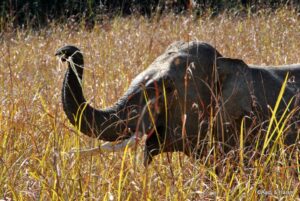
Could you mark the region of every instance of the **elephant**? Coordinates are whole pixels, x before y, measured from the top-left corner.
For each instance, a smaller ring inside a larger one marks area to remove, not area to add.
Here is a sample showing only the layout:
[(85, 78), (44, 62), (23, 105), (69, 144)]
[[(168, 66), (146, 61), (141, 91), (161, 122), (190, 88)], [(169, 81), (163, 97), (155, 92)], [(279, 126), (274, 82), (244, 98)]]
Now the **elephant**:
[[(81, 154), (94, 154), (102, 150), (113, 150), (122, 149), (126, 146), (133, 145), (145, 135), (144, 160), (144, 165), (148, 166), (156, 155), (166, 152), (182, 152), (189, 156), (199, 157), (202, 153), (203, 147), (212, 142), (220, 142), (226, 151), (237, 144), (236, 133), (240, 129), (241, 121), (247, 117), (251, 117), (248, 126), (252, 125), (253, 118), (259, 119), (262, 123), (270, 117), (269, 107), (274, 108), (276, 104), (276, 100), (287, 72), (289, 79), (283, 98), (285, 103), (279, 105), (279, 111), (283, 111), (286, 107), (286, 102), (292, 99), (293, 103), (289, 105), (290, 109), (299, 112), (300, 65), (296, 65), (276, 67), (264, 67), (248, 65), (241, 60), (223, 57), (212, 45), (199, 41), (192, 41), (188, 42), (176, 41), (167, 47), (165, 51), (154, 60), (152, 64), (134, 78), (128, 89), (118, 101), (111, 106), (103, 109), (93, 108), (85, 99), (81, 85), (83, 76), (84, 64), (83, 54), (77, 47), (70, 45), (65, 46), (57, 50), (55, 55), (59, 57), (62, 62), (68, 62), (68, 67), (63, 81), (62, 94), (63, 109), (68, 119), (82, 134), (108, 142), (99, 148), (80, 150)], [(288, 137), (287, 144), (297, 143), (299, 132), (296, 126)], [(298, 119), (292, 119), (290, 124), (297, 125)]]

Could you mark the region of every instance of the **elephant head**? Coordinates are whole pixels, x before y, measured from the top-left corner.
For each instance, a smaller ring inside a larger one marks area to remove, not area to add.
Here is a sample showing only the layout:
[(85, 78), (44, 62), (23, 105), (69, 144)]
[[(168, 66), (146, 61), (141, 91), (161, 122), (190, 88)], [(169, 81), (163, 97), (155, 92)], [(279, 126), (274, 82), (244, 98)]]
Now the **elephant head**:
[[(189, 155), (198, 145), (199, 141), (205, 139), (208, 126), (208, 117), (210, 113), (209, 108), (215, 101), (213, 96), (216, 70), (215, 66), (217, 60), (219, 67), (226, 66), (226, 61), (216, 59), (222, 57), (220, 53), (213, 47), (207, 43), (199, 42), (175, 42), (168, 47), (163, 54), (156, 59), (151, 65), (137, 76), (132, 82), (125, 94), (114, 104), (110, 107), (102, 109), (96, 109), (91, 106), (84, 97), (81, 84), (83, 75), (84, 63), (83, 56), (79, 49), (73, 46), (66, 46), (57, 50), (56, 55), (68, 63), (68, 68), (64, 79), (62, 91), (62, 98), (63, 108), (70, 122), (78, 128), (83, 134), (103, 140), (112, 142), (116, 141), (125, 142), (141, 134), (147, 135), (144, 152), (144, 164), (147, 165), (152, 161), (152, 157), (163, 152), (168, 152), (181, 151)], [(228, 97), (230, 92), (225, 92)]]

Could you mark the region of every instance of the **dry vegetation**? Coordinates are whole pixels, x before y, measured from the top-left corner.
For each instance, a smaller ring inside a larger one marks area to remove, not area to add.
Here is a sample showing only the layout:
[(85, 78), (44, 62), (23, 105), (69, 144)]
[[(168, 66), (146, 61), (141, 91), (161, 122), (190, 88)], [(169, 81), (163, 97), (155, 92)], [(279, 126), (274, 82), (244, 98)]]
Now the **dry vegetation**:
[[(0, 40), (0, 152), (0, 199), (27, 200), (201, 200), (260, 200), (282, 198), (289, 200), (297, 200), (300, 193), (299, 168), (279, 168), (287, 162), (283, 158), (280, 162), (271, 157), (267, 167), (258, 160), (252, 162), (252, 167), (239, 168), (239, 163), (230, 157), (222, 158), (213, 154), (213, 162), (195, 161), (178, 153), (170, 155), (165, 154), (155, 158), (154, 162), (147, 169), (142, 166), (142, 146), (124, 153), (103, 153), (96, 157), (81, 159), (75, 156), (70, 157), (65, 153), (75, 146), (89, 147), (97, 146), (98, 142), (74, 131), (62, 110), (60, 89), (66, 67), (60, 64), (54, 56), (55, 49), (67, 44), (73, 44), (81, 48), (85, 56), (86, 65), (84, 89), (87, 98), (97, 107), (103, 107), (112, 104), (126, 89), (132, 78), (145, 68), (174, 40), (201, 40), (213, 44), (224, 56), (241, 58), (248, 63), (265, 64), (279, 64), (300, 63), (300, 20), (296, 14), (285, 8), (270, 14), (265, 14), (241, 18), (234, 18), (223, 15), (213, 19), (205, 18), (196, 19), (180, 16), (167, 16), (158, 21), (149, 22), (143, 18), (119, 18), (95, 27), (91, 32), (87, 31), (80, 24), (72, 27), (68, 26), (53, 25), (37, 32), (30, 30), (20, 30), (6, 31)], [(216, 174), (217, 163), (223, 164)]]

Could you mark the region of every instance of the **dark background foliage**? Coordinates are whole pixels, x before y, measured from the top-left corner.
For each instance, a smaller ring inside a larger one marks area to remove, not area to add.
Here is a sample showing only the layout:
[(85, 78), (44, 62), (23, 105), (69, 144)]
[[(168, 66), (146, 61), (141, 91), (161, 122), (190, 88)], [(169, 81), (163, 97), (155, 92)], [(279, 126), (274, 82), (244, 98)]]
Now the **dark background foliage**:
[(272, 10), (282, 6), (291, 6), (299, 10), (300, 0), (192, 0), (110, 0), (5, 0), (0, 2), (0, 18), (1, 26), (8, 23), (14, 26), (29, 26), (39, 27), (45, 25), (52, 20), (63, 21), (70, 19), (70, 18), (75, 21), (82, 20), (93, 23), (98, 20), (102, 20), (101, 16), (105, 16), (110, 18), (116, 16), (126, 16), (134, 14), (143, 15), (149, 18), (155, 14), (162, 14), (168, 12), (173, 12), (177, 14), (192, 11), (196, 16), (205, 13), (208, 9), (211, 14), (216, 15), (225, 10), (238, 11), (246, 9), (251, 12), (255, 12), (261, 8), (269, 8)]

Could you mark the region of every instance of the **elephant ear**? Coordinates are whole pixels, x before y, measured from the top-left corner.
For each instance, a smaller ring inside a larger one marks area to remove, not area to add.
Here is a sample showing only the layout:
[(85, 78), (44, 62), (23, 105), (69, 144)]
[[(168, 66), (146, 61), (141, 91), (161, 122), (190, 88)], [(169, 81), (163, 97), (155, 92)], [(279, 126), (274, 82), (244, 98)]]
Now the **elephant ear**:
[(218, 75), (219, 77), (219, 81), (221, 88), (221, 99), (222, 105), (226, 113), (230, 118), (234, 119), (238, 119), (245, 115), (250, 113), (252, 108), (252, 102), (249, 83), (252, 81), (250, 70), (251, 70), (245, 62), (239, 59), (226, 58), (218, 58), (216, 62)]

